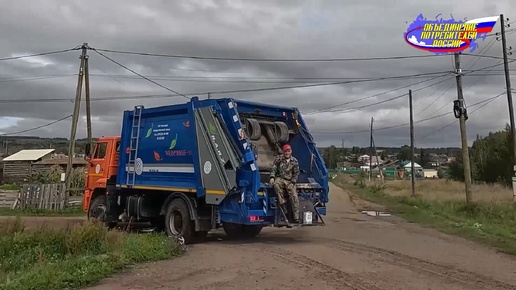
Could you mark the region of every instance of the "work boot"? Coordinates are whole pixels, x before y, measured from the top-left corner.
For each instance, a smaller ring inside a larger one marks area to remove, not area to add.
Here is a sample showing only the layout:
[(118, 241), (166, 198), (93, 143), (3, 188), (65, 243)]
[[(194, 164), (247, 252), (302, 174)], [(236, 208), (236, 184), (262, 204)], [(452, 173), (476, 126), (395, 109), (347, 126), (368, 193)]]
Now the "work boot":
[(292, 221), (293, 219), (293, 223), (300, 223), (299, 215), (299, 211), (295, 211), (293, 214)]

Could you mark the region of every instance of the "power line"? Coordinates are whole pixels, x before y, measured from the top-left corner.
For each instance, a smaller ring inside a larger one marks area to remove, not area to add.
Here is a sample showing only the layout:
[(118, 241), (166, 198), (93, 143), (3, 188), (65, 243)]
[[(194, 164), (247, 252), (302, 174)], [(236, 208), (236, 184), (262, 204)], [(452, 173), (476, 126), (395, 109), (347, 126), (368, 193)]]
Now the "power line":
[[(484, 102), (488, 102), (484, 104), (471, 112), (468, 114), (470, 115), (474, 113), (482, 108), (486, 106), (493, 101), (499, 97), (505, 94), (505, 92), (502, 93), (496, 96), (483, 101)], [(454, 121), (433, 131), (420, 138), (423, 139), (431, 135), (448, 127), (456, 123), (455, 119)], [(473, 104), (472, 106), (474, 106)]]
[[(471, 65), (470, 69), (472, 69), (485, 54), (496, 42), (496, 38), (493, 38), (479, 53), (477, 56), (476, 61)], [(418, 113), (420, 114), (430, 107), (436, 102), (440, 99), (453, 87), (453, 82), (442, 94), (431, 103)], [(448, 102), (441, 107), (437, 110), (430, 114), (429, 116), (434, 114), (438, 112), (446, 106), (452, 102)], [(465, 66), (466, 66), (474, 60), (474, 58), (471, 59), (471, 60), (467, 62)], [(473, 83), (465, 89), (470, 89), (473, 84)], [(491, 67), (487, 72), (489, 72), (495, 68)], [(497, 64), (501, 66), (501, 63)], [(483, 77), (481, 77), (477, 80), (479, 80)]]
[[(363, 130), (352, 131), (342, 132), (313, 132), (316, 134), (345, 134), (360, 133), (369, 132), (369, 129), (365, 129)], [(449, 112), (426, 118), (416, 121), (414, 121), (414, 124), (428, 121), (434, 119), (449, 115)], [(378, 128), (375, 128), (375, 131), (381, 130), (385, 130), (404, 127), (410, 125), (410, 123), (405, 123), (403, 124), (390, 126)], [(493, 97), (489, 98), (476, 103), (469, 106), (473, 107), (482, 103), (493, 100), (499, 97), (505, 93), (505, 92)], [(476, 110), (472, 112), (472, 113), (476, 111)]]
[(31, 128), (26, 130), (14, 132), (4, 134), (0, 134), (0, 136), (8, 136), (15, 135), (19, 134), (24, 133), (35, 130), (50, 126), (57, 123), (72, 117), (72, 115), (70, 115), (54, 121), (53, 121), (47, 124)]
[(73, 76), (77, 76), (76, 75), (70, 74), (71, 75), (51, 76), (32, 77), (25, 77), (6, 79), (0, 79), (0, 83), (9, 82), (29, 81), (40, 80), (52, 79), (61, 78), (65, 78)]
[[(399, 99), (407, 95), (407, 93), (405, 93), (400, 95), (384, 100), (369, 104), (356, 107), (349, 108), (343, 109), (322, 111), (322, 110), (315, 112), (302, 114), (305, 115), (310, 115), (318, 113), (339, 112), (351, 110), (355, 110), (363, 108), (370, 107), (376, 105), (381, 104)], [(413, 92), (420, 91), (448, 80), (449, 79), (445, 79), (431, 84), (415, 90), (413, 90)], [(347, 102), (348, 104), (354, 102), (363, 100), (372, 97), (370, 96), (364, 98)], [(444, 76), (439, 76), (442, 77)]]
[(75, 48), (62, 50), (56, 51), (45, 52), (33, 54), (23, 55), (22, 56), (8, 57), (0, 58), (0, 61), (4, 61), (20, 59), (33, 57), (49, 55), (56, 54), (73, 51), (78, 49), (77, 47)]
[(438, 57), (443, 55), (423, 55), (401, 56), (376, 57), (360, 58), (340, 58), (318, 59), (284, 59), (252, 58), (236, 58), (218, 57), (196, 56), (179, 55), (165, 54), (151, 53), (141, 52), (127, 51), (108, 49), (95, 48), (91, 48), (91, 49), (99, 51), (122, 54), (145, 56), (159, 57), (174, 58), (182, 58), (202, 60), (212, 60), (235, 61), (242, 61), (265, 62), (333, 62), (356, 61), (365, 61), (388, 60), (406, 59), (415, 58), (421, 58)]
[(190, 98), (180, 93), (175, 91), (156, 82), (142, 75), (127, 67), (113, 59), (103, 54), (95, 49), (92, 50), (94, 51), (105, 58), (118, 65), (125, 69), (142, 78), (154, 84), (171, 92), (183, 97), (187, 99), (191, 99)]
[[(377, 96), (375, 95), (368, 97), (356, 100), (355, 100), (340, 104), (332, 106), (307, 113), (303, 114), (306, 115), (311, 115), (316, 113), (327, 112), (336, 112), (349, 110), (353, 110), (359, 108), (367, 107), (371, 105), (340, 110), (326, 110), (337, 107), (358, 101), (365, 99), (371, 98)], [(482, 71), (488, 69), (492, 69), (492, 68), (500, 65), (501, 64), (496, 64), (479, 69), (470, 71), (471, 72), (464, 73), (464, 75), (479, 71)], [(404, 94), (387, 100), (385, 101), (379, 101), (381, 102), (370, 104), (373, 105), (379, 104), (383, 103), (397, 99), (407, 95), (408, 94)], [(446, 79), (425, 87), (418, 89), (412, 91), (414, 92), (420, 91), (434, 85), (447, 81), (449, 79)], [(442, 76), (435, 77), (437, 78), (444, 77), (446, 75), (442, 75)], [(450, 75), (450, 72), (446, 73)], [(386, 94), (384, 93), (386, 92), (382, 93), (380, 94)], [(404, 86), (407, 87), (409, 86)]]
[(414, 83), (400, 87), (380, 93), (369, 96), (368, 97), (360, 98), (356, 100), (349, 101), (342, 103), (323, 108), (312, 111), (313, 112), (304, 113), (304, 115), (309, 115), (314, 114), (320, 112), (324, 112), (334, 108), (361, 101), (364, 100), (376, 97), (396, 91), (409, 87), (429, 81), (439, 78), (443, 77), (446, 75), (443, 75), (435, 77), (422, 81)]
[[(240, 93), (253, 92), (277, 90), (298, 88), (315, 87), (336, 85), (356, 83), (373, 82), (378, 81), (398, 79), (408, 79), (413, 78), (416, 76), (429, 76), (437, 74), (448, 73), (450, 72), (435, 72), (431, 73), (426, 73), (415, 75), (408, 75), (389, 77), (376, 78), (355, 80), (314, 84), (290, 86), (274, 87), (250, 89), (220, 91), (202, 92), (185, 94), (189, 96), (207, 95), (208, 93), (215, 94), (223, 94)], [(112, 98), (113, 97), (105, 98), (92, 98), (91, 101), (115, 101), (119, 100), (160, 98), (178, 96), (176, 95), (149, 95), (131, 96)], [(0, 103), (14, 103), (37, 102), (43, 103), (46, 102), (68, 102), (73, 101), (72, 99), (52, 98), (46, 99), (14, 99), (0, 100)]]

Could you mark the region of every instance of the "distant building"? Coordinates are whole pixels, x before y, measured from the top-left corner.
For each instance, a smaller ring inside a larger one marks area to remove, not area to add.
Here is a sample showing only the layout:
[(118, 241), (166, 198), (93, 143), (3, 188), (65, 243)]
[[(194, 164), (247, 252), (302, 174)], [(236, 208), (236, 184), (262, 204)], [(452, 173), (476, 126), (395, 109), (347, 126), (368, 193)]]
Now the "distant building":
[(14, 154), (7, 157), (2, 160), (3, 166), (3, 182), (23, 182), (26, 178), (32, 174), (32, 163), (51, 158), (51, 155), (54, 149), (39, 149), (37, 150), (22, 150)]
[[(54, 166), (61, 166), (62, 168), (66, 168), (68, 158), (53, 158), (54, 149), (39, 149), (37, 150), (22, 150), (3, 159), (1, 162), (3, 168), (2, 177), (3, 182), (11, 183), (12, 182), (21, 183), (26, 181), (31, 175), (39, 173), (39, 172), (48, 171)], [(73, 167), (79, 167), (84, 166), (88, 163), (82, 159), (73, 159)]]

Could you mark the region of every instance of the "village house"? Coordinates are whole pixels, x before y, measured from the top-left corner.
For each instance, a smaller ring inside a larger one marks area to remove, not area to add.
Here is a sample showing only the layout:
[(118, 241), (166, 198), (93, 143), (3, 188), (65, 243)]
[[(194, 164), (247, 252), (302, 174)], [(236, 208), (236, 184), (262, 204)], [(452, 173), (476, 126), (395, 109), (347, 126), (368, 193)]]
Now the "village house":
[(372, 160), (370, 162), (370, 156), (366, 154), (358, 157), (358, 161), (364, 165), (369, 166), (369, 165), (374, 166), (381, 164), (385, 161), (379, 156), (372, 156)]

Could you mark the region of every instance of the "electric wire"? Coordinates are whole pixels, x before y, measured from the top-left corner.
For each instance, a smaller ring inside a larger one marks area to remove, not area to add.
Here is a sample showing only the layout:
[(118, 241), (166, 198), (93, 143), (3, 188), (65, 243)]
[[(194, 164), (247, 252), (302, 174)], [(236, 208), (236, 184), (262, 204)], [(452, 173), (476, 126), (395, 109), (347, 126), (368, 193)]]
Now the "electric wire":
[[(496, 96), (483, 101), (483, 102), (487, 102), (486, 103), (469, 113), (468, 114), (470, 115), (474, 113), (482, 108), (486, 106), (493, 101), (499, 97), (505, 94), (505, 92), (502, 93)], [(420, 139), (424, 139), (434, 134), (435, 133), (440, 131), (450, 126), (451, 126), (457, 122), (455, 119), (454, 121), (433, 131), (432, 131), (429, 133), (420, 138)]]
[(242, 61), (265, 62), (334, 62), (357, 61), (366, 61), (389, 60), (407, 59), (414, 58), (433, 58), (443, 56), (441, 55), (422, 55), (400, 56), (377, 57), (357, 58), (339, 58), (317, 59), (282, 59), (260, 58), (238, 58), (218, 57), (196, 56), (165, 54), (118, 50), (110, 49), (94, 48), (90, 48), (97, 51), (113, 53), (133, 55), (146, 56), (156, 57), (175, 58), (181, 58), (201, 60), (210, 60), (233, 61)]
[(0, 136), (10, 136), (28, 132), (43, 128), (48, 127), (55, 124), (65, 120), (73, 116), (74, 115), (69, 115), (67, 116), (62, 118), (51, 122), (44, 125), (42, 125), (28, 129), (20, 131), (13, 132), (2, 134), (0, 134)]
[(19, 56), (7, 57), (0, 58), (0, 61), (5, 61), (21, 59), (33, 57), (49, 55), (56, 54), (78, 50), (78, 47), (74, 47), (76, 48), (66, 49), (62, 50), (45, 52), (32, 54), (23, 55)]
[(103, 54), (95, 49), (92, 50), (94, 51), (103, 57), (116, 64), (125, 69), (142, 78), (160, 87), (185, 98), (187, 99), (191, 99), (189, 97), (162, 85), (138, 73), (124, 65), (109, 57)]
[[(325, 134), (329, 135), (338, 134), (348, 134), (359, 133), (370, 132), (370, 129), (366, 129), (362, 130), (353, 131), (335, 132), (314, 132), (314, 134), (318, 134), (321, 135)], [(414, 121), (414, 124), (424, 122), (445, 116), (450, 114), (450, 112), (447, 112), (442, 114), (426, 118), (416, 121)], [(381, 130), (385, 130), (397, 128), (401, 128), (410, 125), (410, 123), (406, 123), (397, 125), (390, 126), (377, 128), (373, 129), (376, 131)], [(470, 107), (473, 107), (482, 103), (494, 100), (504, 94), (506, 93), (504, 92), (495, 96), (481, 101), (474, 104), (470, 105)], [(478, 110), (479, 109), (472, 111), (472, 113)]]
[(368, 99), (373, 98), (393, 92), (406, 88), (426, 82), (446, 76), (448, 74), (446, 74), (434, 77), (427, 80), (422, 81), (403, 86), (376, 94), (362, 98), (341, 103), (327, 107), (319, 109), (309, 112), (302, 114), (305, 115), (310, 115), (321, 112), (333, 112), (328, 110), (342, 106), (357, 102)]
[[(431, 76), (437, 74), (450, 73), (448, 72), (435, 72), (431, 73), (425, 73), (414, 75), (407, 75), (388, 77), (375, 78), (355, 80), (314, 84), (299, 85), (291, 86), (271, 87), (251, 89), (232, 90), (191, 93), (185, 95), (188, 96), (192, 96), (207, 95), (209, 92), (213, 95), (217, 94), (221, 95), (223, 94), (242, 93), (253, 92), (268, 91), (288, 89), (299, 88), (314, 87), (338, 85), (344, 84), (359, 83), (371, 82), (396, 79), (409, 79), (418, 76)], [(129, 96), (121, 97), (91, 98), (91, 101), (112, 101), (136, 99), (164, 98), (178, 96), (177, 95), (149, 95)], [(0, 103), (14, 103), (37, 102), (41, 103), (50, 102), (73, 102), (73, 99), (69, 98), (65, 99), (61, 98), (50, 98), (44, 99), (38, 98), (40, 99), (6, 99), (0, 100)]]
[[(472, 69), (476, 65), (483, 55), (488, 52), (491, 47), (496, 43), (496, 39), (494, 38), (478, 53), (477, 58), (473, 58), (464, 65), (466, 66), (474, 60), (476, 59), (476, 61), (471, 65), (470, 69)], [(453, 87), (453, 83), (449, 86), (447, 90), (446, 90), (437, 98), (430, 104), (429, 105), (424, 107), (418, 114), (420, 114), (430, 107), (440, 99)], [(453, 101), (453, 100), (445, 104), (437, 110), (427, 116), (435, 115), (433, 114), (435, 114), (441, 110)], [(491, 67), (488, 71), (488, 72), (493, 69), (495, 67)], [(483, 77), (480, 77), (477, 81), (481, 79)], [(469, 86), (466, 90), (470, 88), (472, 86)], [(498, 63), (499, 66), (502, 63)]]
[[(329, 110), (313, 112), (312, 114), (308, 113), (304, 113), (303, 115), (312, 115), (318, 113), (331, 113), (347, 111), (351, 111), (369, 107), (393, 101), (399, 99), (408, 95), (408, 93), (405, 93), (388, 99), (364, 105), (350, 108), (333, 110)], [(448, 80), (449, 79), (445, 79), (428, 85), (418, 89), (411, 91), (415, 92), (423, 90), (430, 87), (444, 82)], [(366, 99), (371, 97), (367, 97), (362, 99), (354, 100), (347, 103), (349, 103)]]

